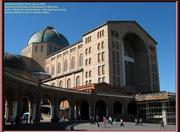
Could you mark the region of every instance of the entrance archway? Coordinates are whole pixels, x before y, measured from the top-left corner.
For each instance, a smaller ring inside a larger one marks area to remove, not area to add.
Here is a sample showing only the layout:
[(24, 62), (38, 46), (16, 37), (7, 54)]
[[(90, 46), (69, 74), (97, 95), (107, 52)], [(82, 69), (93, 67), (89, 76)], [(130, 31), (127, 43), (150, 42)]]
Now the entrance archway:
[(64, 99), (60, 101), (59, 106), (59, 113), (60, 121), (62, 122), (67, 121), (71, 118), (70, 115), (70, 105), (68, 100), (66, 99)]
[(52, 103), (49, 99), (45, 98), (43, 99), (41, 99), (40, 108), (41, 118), (41, 122), (51, 122), (52, 114)]
[(79, 120), (88, 120), (89, 118), (89, 106), (88, 102), (84, 99), (79, 99), (76, 101), (75, 110), (75, 118)]
[[(147, 87), (151, 87), (149, 85), (149, 77), (147, 71), (148, 73), (149, 60), (147, 48), (144, 42), (143, 41), (137, 34), (130, 32), (131, 33), (127, 33), (123, 38), (124, 46), (124, 66), (125, 74), (126, 86), (128, 86), (130, 88), (136, 89), (136, 91), (147, 92), (151, 89), (147, 89)], [(146, 91), (143, 90), (146, 89)]]
[(99, 116), (100, 121), (104, 120), (103, 119), (103, 116), (106, 116), (107, 114), (106, 109), (107, 111), (106, 104), (103, 100), (100, 100), (96, 102), (95, 109), (95, 113), (98, 117)]
[(88, 120), (89, 118), (89, 106), (88, 102), (84, 100), (85, 101), (81, 102), (80, 110), (81, 116), (80, 114), (81, 120)]
[(27, 95), (25, 95), (24, 97), (23, 95), (22, 102), (22, 116), (21, 114), (22, 123), (23, 123), (27, 124), (25, 123), (31, 123), (32, 121), (32, 110), (33, 112), (32, 107), (32, 97)]

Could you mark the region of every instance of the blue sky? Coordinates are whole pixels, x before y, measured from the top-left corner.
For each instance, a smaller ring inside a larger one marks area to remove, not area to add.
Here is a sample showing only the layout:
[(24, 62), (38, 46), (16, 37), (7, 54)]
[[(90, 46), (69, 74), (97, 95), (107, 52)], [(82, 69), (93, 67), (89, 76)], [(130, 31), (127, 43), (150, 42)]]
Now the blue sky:
[(157, 47), (158, 61), (160, 80), (160, 85), (161, 91), (166, 91), (175, 92), (175, 61), (176, 39), (176, 7), (175, 2), (159, 2), (152, 3), (147, 2), (143, 3), (137, 2), (136, 3), (130, 2), (127, 3), (123, 2), (99, 2), (91, 3), (87, 2), (83, 3), (78, 2), (74, 3), (70, 2), (64, 3), (65, 2), (56, 3), (46, 3), (48, 4), (55, 5), (66, 10), (67, 11), (56, 12), (48, 14), (5, 14), (4, 25), (5, 26), (4, 31), (5, 42), (4, 46), (5, 52), (9, 52), (19, 54), (22, 48), (26, 47), (29, 38), (33, 33), (42, 29), (48, 25), (52, 26), (69, 40), (70, 43), (73, 43), (81, 39), (83, 34), (84, 33), (101, 24), (108, 20), (134, 20), (138, 22), (158, 43)]

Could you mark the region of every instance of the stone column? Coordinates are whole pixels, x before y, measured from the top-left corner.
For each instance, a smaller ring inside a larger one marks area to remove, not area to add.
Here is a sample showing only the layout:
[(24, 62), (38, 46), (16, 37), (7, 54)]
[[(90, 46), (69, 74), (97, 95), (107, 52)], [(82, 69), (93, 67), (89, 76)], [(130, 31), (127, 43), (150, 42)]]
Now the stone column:
[(110, 101), (108, 106), (110, 107), (108, 109), (109, 111), (108, 115), (112, 116), (113, 114), (113, 103), (111, 102)]
[(5, 101), (5, 106), (4, 115), (2, 116), (5, 116), (6, 121), (8, 117), (8, 110), (9, 112), (8, 107), (8, 103), (9, 102)]
[(34, 103), (32, 103), (32, 120), (34, 123), (34, 119), (36, 118), (36, 104)]
[(91, 107), (89, 105), (89, 120), (91, 116)]
[(22, 99), (19, 99), (18, 102), (17, 112), (17, 116), (21, 117), (22, 115), (22, 107), (23, 106), (22, 102), (23, 104)]
[(77, 109), (75, 105), (73, 109), (75, 110), (73, 111), (72, 109), (72, 113), (74, 113), (74, 119), (77, 119)]
[(77, 109), (75, 103), (71, 101), (72, 102), (68, 104), (72, 105), (68, 107), (70, 107), (70, 111), (71, 115), (70, 113), (71, 120), (77, 119)]
[(106, 118), (109, 114), (109, 111), (107, 105), (106, 108)]
[(35, 111), (35, 116), (34, 114), (35, 117), (33, 119), (35, 123), (41, 122), (40, 121), (41, 114), (40, 109), (40, 100), (36, 100), (38, 101), (33, 105), (34, 107), (33, 106), (33, 111)]
[(13, 101), (12, 114), (13, 112), (14, 117), (18, 116), (17, 115), (18, 102), (17, 101)]
[(28, 113), (29, 111), (28, 123), (30, 123), (30, 119), (31, 120), (30, 118), (32, 117), (32, 108), (30, 100), (28, 103)]
[(94, 102), (91, 102), (90, 105), (90, 116), (95, 116), (95, 106)]
[(59, 113), (58, 115), (59, 111), (58, 102), (56, 101), (54, 101), (53, 105), (52, 103), (51, 114), (51, 121), (56, 122), (60, 121), (59, 120)]
[(71, 112), (72, 114), (71, 109), (74, 109), (69, 106), (69, 119), (70, 121), (72, 119)]
[(50, 113), (50, 120), (53, 121), (54, 113), (54, 104), (51, 104)]
[(21, 124), (22, 110), (23, 103), (22, 105), (23, 101), (21, 96), (20, 98), (19, 96), (17, 106), (17, 111), (16, 109), (17, 113), (15, 119), (15, 123), (18, 127), (20, 123)]

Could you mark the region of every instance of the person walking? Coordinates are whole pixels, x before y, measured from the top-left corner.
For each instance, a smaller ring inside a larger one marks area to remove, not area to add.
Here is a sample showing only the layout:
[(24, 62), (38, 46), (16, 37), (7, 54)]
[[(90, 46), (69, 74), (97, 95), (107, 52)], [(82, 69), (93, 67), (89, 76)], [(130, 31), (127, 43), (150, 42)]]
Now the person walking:
[(106, 127), (107, 120), (105, 116), (103, 116), (103, 119), (104, 127)]
[(96, 121), (97, 127), (100, 127), (99, 122), (99, 117), (100, 116), (96, 115)]
[(10, 119), (11, 126), (12, 125), (14, 125), (14, 119), (15, 121), (13, 114), (11, 114)]
[(140, 123), (138, 124), (143, 125), (142, 123), (142, 119), (140, 117), (139, 122)]
[(110, 115), (109, 117), (108, 121), (109, 119), (109, 124), (113, 125), (112, 124), (112, 117)]
[(138, 121), (136, 117), (135, 119), (135, 125), (137, 126), (138, 125)]
[(121, 117), (120, 122), (120, 126), (123, 126), (124, 127), (123, 119)]
[(160, 123), (160, 127), (163, 127), (164, 129), (164, 123), (163, 118)]

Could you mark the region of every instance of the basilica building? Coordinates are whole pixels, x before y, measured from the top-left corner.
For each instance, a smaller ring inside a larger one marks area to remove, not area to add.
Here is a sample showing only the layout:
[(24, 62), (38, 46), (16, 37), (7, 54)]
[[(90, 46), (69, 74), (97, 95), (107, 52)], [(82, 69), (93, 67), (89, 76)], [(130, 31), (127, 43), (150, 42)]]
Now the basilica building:
[[(4, 60), (4, 92), (5, 96), (4, 101), (4, 114), (7, 120), (10, 118), (11, 113), (18, 117), (28, 112), (32, 117), (35, 122), (41, 121), (42, 116), (51, 120), (56, 121), (62, 118), (71, 119), (75, 119), (79, 118), (87, 120), (92, 116), (98, 115), (101, 117), (110, 115), (127, 118), (126, 121), (133, 121), (136, 116), (141, 116), (144, 121), (158, 123), (162, 118), (165, 123), (175, 124), (175, 94), (164, 91), (160, 92), (157, 52), (157, 42), (135, 21), (108, 21), (83, 34), (79, 41), (71, 45), (66, 37), (51, 26), (48, 26), (39, 31), (32, 34), (29, 39), (27, 44), (21, 52), (21, 55), (14, 55), (10, 53), (5, 53)], [(44, 115), (40, 115), (41, 111)]]
[(88, 84), (105, 82), (119, 89), (123, 87), (124, 89), (136, 93), (159, 92), (159, 80), (157, 59), (156, 48), (157, 43), (137, 22), (133, 21), (107, 21), (107, 22), (83, 34), (82, 38), (77, 42), (70, 45), (67, 39), (53, 28), (49, 26), (42, 30), (33, 34), (30, 38), (27, 46), (22, 51), (22, 55), (33, 59), (44, 69), (47, 74), (51, 75), (51, 77), (44, 80), (43, 81), (45, 84), (67, 88), (73, 88), (84, 85), (88, 85)]

